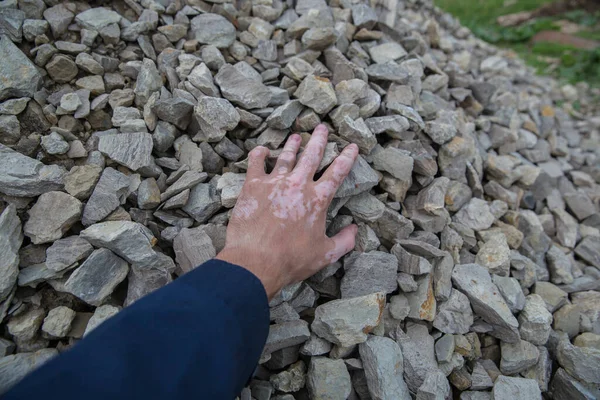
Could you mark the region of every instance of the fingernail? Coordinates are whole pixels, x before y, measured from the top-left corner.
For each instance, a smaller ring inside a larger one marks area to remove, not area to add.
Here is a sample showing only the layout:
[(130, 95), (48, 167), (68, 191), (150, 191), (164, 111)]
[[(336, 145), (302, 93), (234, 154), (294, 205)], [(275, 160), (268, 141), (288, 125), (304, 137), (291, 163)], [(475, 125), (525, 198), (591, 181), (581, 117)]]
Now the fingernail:
[(358, 152), (358, 146), (356, 144), (352, 143), (346, 147), (346, 150), (349, 152)]
[(321, 132), (328, 132), (328, 130), (326, 126), (327, 125), (321, 124), (319, 124), (315, 129), (315, 131), (319, 130)]

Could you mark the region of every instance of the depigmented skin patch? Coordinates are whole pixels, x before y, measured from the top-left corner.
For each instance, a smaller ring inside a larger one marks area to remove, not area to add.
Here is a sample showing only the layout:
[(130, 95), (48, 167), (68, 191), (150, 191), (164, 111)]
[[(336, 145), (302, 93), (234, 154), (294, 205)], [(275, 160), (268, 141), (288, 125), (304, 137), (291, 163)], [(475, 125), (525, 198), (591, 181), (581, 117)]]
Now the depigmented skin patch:
[[(332, 163), (318, 180), (314, 182), (314, 176), (321, 161), (327, 143), (328, 131), (324, 125), (319, 125), (315, 129), (302, 154), (296, 159), (302, 140), (300, 135), (296, 134), (290, 136), (284, 146), (271, 173), (265, 173), (264, 162), (270, 151), (261, 145), (250, 152), (248, 163), (247, 178), (230, 218), (225, 249), (245, 250), (245, 254), (260, 254), (264, 265), (266, 261), (270, 266), (258, 266), (252, 269), (262, 281), (274, 281), (279, 290), (284, 285), (307, 278), (325, 266), (335, 261), (354, 248), (357, 225), (350, 225), (331, 238), (325, 235), (325, 224), (327, 210), (337, 190), (345, 179), (358, 155), (358, 147), (354, 144), (348, 145)], [(248, 257), (247, 265), (252, 263), (252, 256), (242, 256), (242, 262)], [(260, 271), (268, 268), (268, 272)]]

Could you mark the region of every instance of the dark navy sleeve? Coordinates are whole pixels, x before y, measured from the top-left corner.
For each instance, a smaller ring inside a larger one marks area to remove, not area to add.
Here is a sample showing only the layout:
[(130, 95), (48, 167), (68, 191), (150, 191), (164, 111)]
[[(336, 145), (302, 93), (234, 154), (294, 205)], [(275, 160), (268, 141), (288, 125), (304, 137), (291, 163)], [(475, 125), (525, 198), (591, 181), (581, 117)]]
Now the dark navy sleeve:
[(32, 399), (36, 398), (101, 400), (140, 399), (193, 399), (232, 400), (238, 395), (253, 373), (268, 335), (269, 323), (269, 312), (267, 296), (259, 279), (244, 268), (218, 260), (211, 260), (123, 310), (97, 328), (71, 349), (45, 364), (6, 393), (4, 399)]

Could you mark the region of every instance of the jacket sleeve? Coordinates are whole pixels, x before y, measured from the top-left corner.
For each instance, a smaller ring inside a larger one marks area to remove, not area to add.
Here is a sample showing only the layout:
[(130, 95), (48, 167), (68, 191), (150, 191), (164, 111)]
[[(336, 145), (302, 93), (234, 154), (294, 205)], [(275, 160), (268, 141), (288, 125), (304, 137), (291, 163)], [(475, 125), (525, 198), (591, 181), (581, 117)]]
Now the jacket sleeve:
[(24, 379), (5, 395), (4, 399), (21, 399), (48, 398), (97, 400), (144, 399), (198, 399), (231, 400), (237, 396), (253, 373), (268, 335), (269, 323), (269, 312), (267, 296), (259, 279), (244, 268), (218, 260), (211, 260), (171, 283), (129, 306), (101, 325), (70, 350), (50, 361)]

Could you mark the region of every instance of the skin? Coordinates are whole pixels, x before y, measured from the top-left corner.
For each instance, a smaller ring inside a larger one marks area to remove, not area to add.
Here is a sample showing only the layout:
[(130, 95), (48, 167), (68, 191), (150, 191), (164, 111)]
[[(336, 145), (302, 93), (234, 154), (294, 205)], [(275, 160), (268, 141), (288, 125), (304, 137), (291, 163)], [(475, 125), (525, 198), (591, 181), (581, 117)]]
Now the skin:
[(332, 263), (354, 248), (357, 225), (350, 225), (331, 238), (325, 234), (326, 213), (335, 193), (348, 174), (358, 155), (358, 147), (354, 144), (348, 145), (333, 162), (318, 181), (314, 181), (314, 175), (322, 158), (327, 141), (328, 131), (324, 124), (315, 127), (310, 140), (296, 162), (297, 155), (302, 139), (297, 133), (289, 137), (271, 174), (265, 173), (264, 162), (270, 151), (265, 147), (258, 146), (249, 153), (249, 163), (246, 180), (227, 227), (226, 246), (215, 258), (245, 267), (260, 279), (270, 300), (286, 285), (306, 279), (327, 265)]

